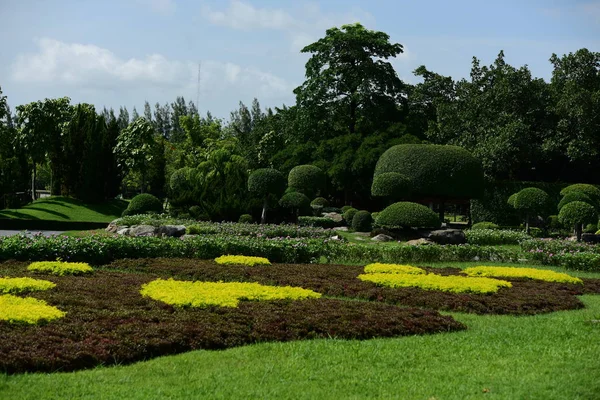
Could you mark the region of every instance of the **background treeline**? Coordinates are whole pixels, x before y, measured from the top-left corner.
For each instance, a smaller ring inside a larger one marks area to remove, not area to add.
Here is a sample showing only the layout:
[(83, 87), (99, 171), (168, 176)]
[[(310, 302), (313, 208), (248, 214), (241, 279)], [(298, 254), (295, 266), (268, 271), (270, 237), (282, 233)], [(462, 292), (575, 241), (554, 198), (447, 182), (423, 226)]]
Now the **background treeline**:
[(256, 98), (251, 105), (242, 104), (225, 120), (199, 114), (195, 105), (178, 96), (173, 103), (146, 105), (141, 116), (134, 107), (130, 115), (127, 108), (96, 110), (89, 104), (71, 105), (68, 98), (48, 99), (16, 107), (14, 115), (0, 91), (0, 194), (4, 206), (10, 205), (12, 193), (29, 191), (33, 185), (51, 188), (52, 193), (69, 195), (89, 201), (102, 201), (119, 194), (150, 192), (183, 209), (197, 206), (209, 219), (236, 219), (245, 211), (260, 215), (262, 199), (252, 197), (247, 190), (248, 173), (259, 168), (274, 168), (286, 175), (296, 165), (311, 164), (324, 170), (327, 182), (318, 194), (338, 206), (349, 204), (374, 211), (383, 206), (370, 196), (374, 168), (381, 154), (394, 144), (409, 143), (453, 144), (463, 147), (481, 161), (489, 188), (506, 181), (567, 182), (600, 183), (600, 54), (583, 49), (561, 56), (551, 55), (550, 60), (554, 68), (550, 82), (532, 76), (528, 66), (509, 66), (502, 51), (491, 65), (485, 67), (474, 57), (469, 79), (456, 80), (419, 66), (413, 73), (423, 81), (415, 86), (401, 81), (387, 59), (402, 53), (402, 45), (389, 42), (389, 36), (354, 24), (328, 30), (325, 37), (301, 50), (310, 54), (304, 83), (295, 89), (296, 105), (263, 109)]

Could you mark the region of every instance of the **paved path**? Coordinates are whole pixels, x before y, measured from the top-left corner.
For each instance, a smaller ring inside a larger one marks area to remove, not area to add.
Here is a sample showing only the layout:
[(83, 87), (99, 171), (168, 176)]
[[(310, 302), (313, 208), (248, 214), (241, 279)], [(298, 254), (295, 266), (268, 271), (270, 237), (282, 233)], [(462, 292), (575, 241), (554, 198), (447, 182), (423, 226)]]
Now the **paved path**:
[(12, 236), (18, 234), (22, 232), (26, 232), (27, 235), (30, 236), (34, 234), (41, 233), (45, 236), (48, 236), (61, 234), (65, 232), (66, 231), (55, 231), (41, 230), (43, 231), (37, 230), (28, 231), (10, 230), (0, 230), (0, 237), (3, 236)]

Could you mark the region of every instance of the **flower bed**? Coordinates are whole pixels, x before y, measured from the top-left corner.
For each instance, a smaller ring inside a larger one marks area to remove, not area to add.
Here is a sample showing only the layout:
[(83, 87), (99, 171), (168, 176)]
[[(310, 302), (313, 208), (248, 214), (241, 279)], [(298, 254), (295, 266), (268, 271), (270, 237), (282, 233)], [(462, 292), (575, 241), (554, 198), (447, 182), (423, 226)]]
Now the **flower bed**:
[(469, 276), (478, 277), (493, 277), (516, 278), (527, 278), (541, 280), (551, 282), (558, 282), (580, 284), (584, 282), (580, 279), (566, 274), (548, 270), (543, 270), (532, 268), (497, 267), (481, 266), (464, 269), (463, 272)]
[(41, 291), (51, 289), (56, 286), (53, 282), (25, 277), (18, 277), (12, 278), (6, 277), (4, 278), (0, 278), (0, 294), (7, 294), (11, 293), (13, 294), (24, 293), (34, 291)]
[(596, 272), (600, 271), (600, 245), (595, 245), (577, 242), (562, 240), (533, 239), (525, 241), (521, 243), (521, 248), (528, 253), (529, 258), (546, 265), (554, 265), (563, 267), (567, 269), (573, 270), (592, 271)]
[(50, 274), (62, 276), (65, 275), (78, 275), (90, 273), (94, 270), (92, 268), (89, 264), (80, 262), (80, 263), (73, 262), (51, 261), (32, 262), (27, 268), (27, 270), (37, 272), (45, 272)]
[(219, 264), (226, 265), (246, 265), (250, 266), (259, 265), (271, 265), (270, 261), (266, 258), (262, 257), (247, 256), (237, 255), (225, 255), (215, 258), (215, 262)]
[[(41, 322), (48, 322), (65, 316), (65, 313), (61, 311), (57, 308), (49, 305), (44, 301), (29, 297), (23, 298), (6, 294), (0, 296), (0, 321), (5, 321), (9, 323), (14, 323), (37, 324)], [(32, 344), (37, 342), (33, 341)]]
[(144, 296), (172, 305), (182, 307), (205, 307), (209, 306), (238, 307), (240, 300), (258, 301), (277, 300), (295, 300), (313, 298), (321, 298), (320, 294), (313, 291), (301, 288), (288, 286), (284, 287), (267, 286), (256, 283), (240, 282), (195, 282), (157, 279), (144, 285), (140, 293)]
[(522, 231), (491, 229), (473, 229), (464, 231), (468, 243), (474, 245), (517, 245), (524, 240), (531, 239), (531, 236)]
[(402, 274), (424, 274), (427, 272), (420, 268), (408, 265), (375, 263), (365, 265), (364, 270), (365, 273), (379, 273)]

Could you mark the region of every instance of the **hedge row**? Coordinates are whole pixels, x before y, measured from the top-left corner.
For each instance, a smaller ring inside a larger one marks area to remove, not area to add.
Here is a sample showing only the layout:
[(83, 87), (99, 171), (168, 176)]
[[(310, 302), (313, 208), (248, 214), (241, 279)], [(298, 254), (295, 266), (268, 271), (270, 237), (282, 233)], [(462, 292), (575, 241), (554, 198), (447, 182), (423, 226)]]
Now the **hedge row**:
[(521, 242), (521, 248), (528, 253), (528, 258), (545, 265), (553, 265), (563, 267), (570, 270), (577, 270), (595, 272), (600, 272), (600, 245), (592, 245), (579, 242), (574, 242), (562, 240), (545, 240), (533, 239)]

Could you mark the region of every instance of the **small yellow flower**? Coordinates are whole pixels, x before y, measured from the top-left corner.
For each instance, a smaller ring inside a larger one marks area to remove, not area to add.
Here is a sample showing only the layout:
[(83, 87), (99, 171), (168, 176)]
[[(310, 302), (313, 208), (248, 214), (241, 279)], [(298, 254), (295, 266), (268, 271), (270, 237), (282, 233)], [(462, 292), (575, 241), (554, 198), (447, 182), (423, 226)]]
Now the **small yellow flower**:
[(564, 273), (559, 273), (554, 271), (531, 268), (508, 267), (488, 266), (480, 266), (476, 267), (467, 268), (462, 272), (469, 276), (488, 277), (521, 278), (527, 278), (551, 282), (582, 284), (582, 280)]
[(49, 321), (63, 317), (67, 314), (55, 307), (47, 305), (44, 301), (32, 298), (23, 298), (6, 294), (8, 295), (0, 295), (0, 321), (6, 321), (10, 323), (22, 322), (29, 324), (34, 324), (45, 321)]
[(31, 271), (48, 273), (61, 276), (66, 275), (77, 275), (82, 274), (89, 273), (93, 271), (92, 267), (86, 263), (66, 262), (60, 261), (52, 261), (34, 262), (29, 265), (27, 269)]
[(26, 277), (18, 278), (12, 278), (7, 277), (3, 278), (0, 278), (0, 294), (5, 293), (21, 293), (33, 291), (38, 291), (47, 290), (55, 287), (56, 285), (52, 282), (45, 280), (40, 280)]
[(425, 270), (420, 268), (408, 265), (392, 264), (377, 263), (373, 263), (365, 266), (364, 271), (366, 273), (393, 273), (416, 274), (426, 274)]
[(250, 256), (236, 255), (224, 255), (214, 259), (218, 264), (227, 265), (246, 265), (250, 266), (259, 265), (271, 265), (270, 261), (267, 258)]

